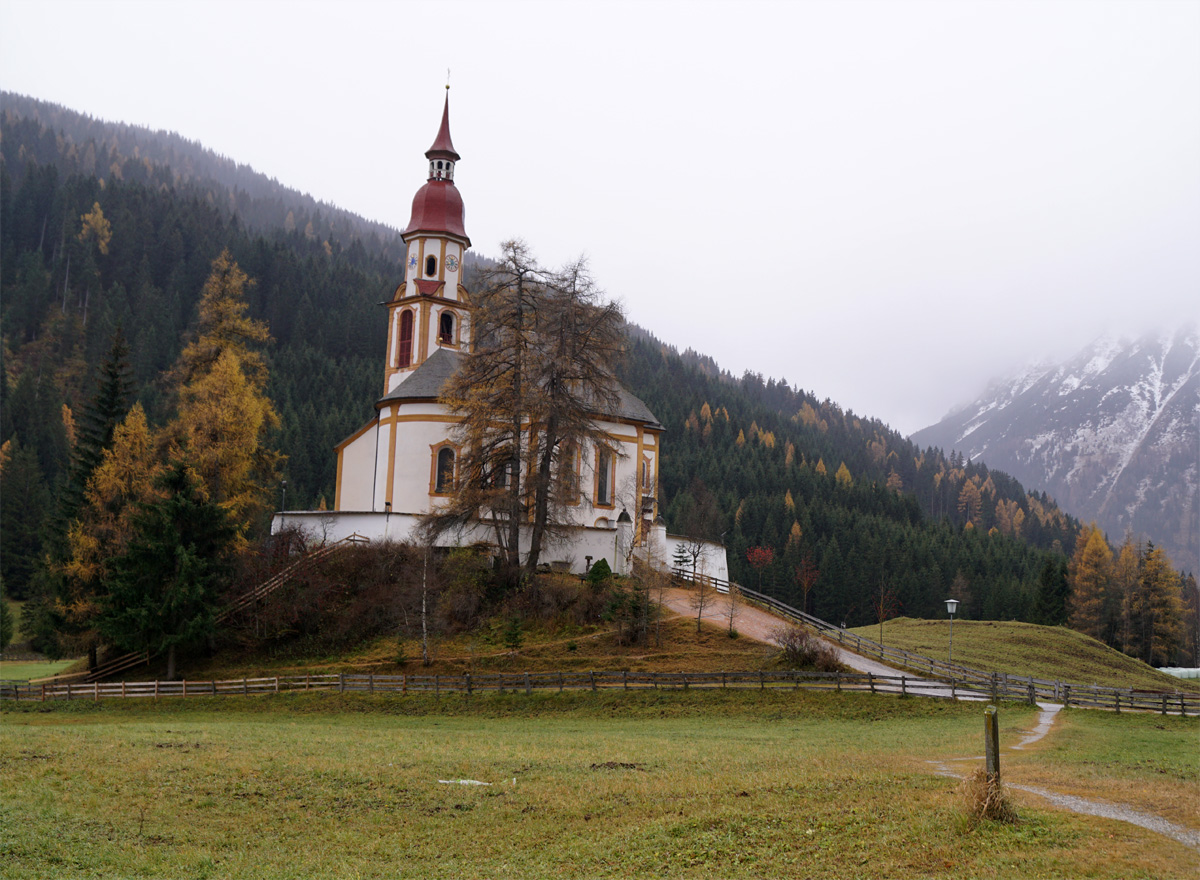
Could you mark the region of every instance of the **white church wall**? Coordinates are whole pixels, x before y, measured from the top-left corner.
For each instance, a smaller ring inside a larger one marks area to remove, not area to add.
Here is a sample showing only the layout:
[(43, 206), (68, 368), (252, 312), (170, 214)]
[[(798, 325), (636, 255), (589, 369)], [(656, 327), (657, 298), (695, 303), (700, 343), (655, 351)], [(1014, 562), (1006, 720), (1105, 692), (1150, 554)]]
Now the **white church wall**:
[(364, 431), (343, 447), (339, 455), (339, 476), (338, 483), (339, 493), (334, 506), (341, 510), (370, 510), (372, 503), (372, 486), (374, 481), (376, 434), (376, 427), (374, 421)]

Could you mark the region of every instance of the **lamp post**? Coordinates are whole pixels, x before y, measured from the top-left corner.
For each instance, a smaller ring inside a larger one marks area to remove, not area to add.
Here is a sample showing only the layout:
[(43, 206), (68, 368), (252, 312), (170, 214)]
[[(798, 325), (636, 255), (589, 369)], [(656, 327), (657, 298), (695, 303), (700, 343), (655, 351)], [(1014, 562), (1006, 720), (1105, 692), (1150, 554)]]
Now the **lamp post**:
[(953, 624), (954, 615), (959, 604), (959, 600), (953, 599), (945, 599), (946, 608), (950, 616), (950, 626), (949, 649), (948, 662), (952, 664), (952, 646)]

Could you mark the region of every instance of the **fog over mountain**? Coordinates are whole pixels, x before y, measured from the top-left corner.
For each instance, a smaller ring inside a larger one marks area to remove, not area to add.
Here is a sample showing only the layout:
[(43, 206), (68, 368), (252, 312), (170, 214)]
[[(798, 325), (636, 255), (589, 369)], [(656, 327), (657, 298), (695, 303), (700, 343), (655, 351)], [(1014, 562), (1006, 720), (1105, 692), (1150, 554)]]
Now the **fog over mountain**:
[(1062, 363), (1037, 365), (1016, 376), (992, 384), (977, 400), (913, 435), (914, 442), (959, 451), (1008, 472), (1027, 485), (1046, 489), (1064, 509), (1086, 521), (1094, 519), (1118, 543), (1127, 531), (1161, 544), (1179, 568), (1194, 571), (1200, 569), (1200, 490), (1200, 330), (1194, 325), (1176, 331), (1151, 334), (1132, 340), (1103, 336)]

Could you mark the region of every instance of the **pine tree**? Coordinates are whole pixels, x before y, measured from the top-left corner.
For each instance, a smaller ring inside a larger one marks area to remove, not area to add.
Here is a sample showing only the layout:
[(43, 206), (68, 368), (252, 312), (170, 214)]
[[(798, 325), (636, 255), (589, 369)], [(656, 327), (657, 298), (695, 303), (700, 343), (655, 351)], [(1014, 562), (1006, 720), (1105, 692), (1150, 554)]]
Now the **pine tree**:
[(271, 340), (266, 325), (246, 316), (245, 290), (253, 283), (225, 251), (214, 260), (200, 300), (195, 339), (185, 346), (172, 372), (177, 383), (178, 413), (165, 430), (170, 458), (188, 460), (199, 478), (204, 492), (228, 513), (242, 545), (255, 518), (267, 509), (282, 457), (267, 445), (267, 437), (279, 424), (279, 418), (266, 392), (268, 373), (260, 347)]
[(1099, 639), (1104, 638), (1104, 607), (1112, 569), (1112, 554), (1104, 535), (1093, 522), (1079, 537), (1075, 553), (1070, 562), (1070, 578), (1071, 593), (1069, 603), (1069, 623), (1072, 628)]
[(79, 423), (71, 464), (70, 477), (60, 505), (60, 518), (64, 529), (77, 515), (83, 503), (88, 481), (101, 462), (105, 451), (112, 447), (114, 431), (128, 413), (128, 402), (132, 387), (128, 361), (129, 348), (119, 327), (113, 336), (107, 356), (101, 365), (95, 393), (88, 401)]
[(238, 531), (221, 506), (206, 498), (198, 482), (185, 465), (176, 461), (158, 483), (164, 497), (139, 506), (132, 518), (132, 534), (124, 552), (111, 563), (98, 621), (101, 634), (121, 650), (168, 654), (167, 679), (176, 678), (176, 648), (196, 643), (213, 632), (218, 594), (231, 573), (230, 554)]
[(1143, 557), (1136, 590), (1127, 598), (1129, 626), (1129, 653), (1151, 665), (1162, 666), (1171, 663), (1182, 639), (1183, 605), (1179, 579), (1162, 549), (1150, 542)]

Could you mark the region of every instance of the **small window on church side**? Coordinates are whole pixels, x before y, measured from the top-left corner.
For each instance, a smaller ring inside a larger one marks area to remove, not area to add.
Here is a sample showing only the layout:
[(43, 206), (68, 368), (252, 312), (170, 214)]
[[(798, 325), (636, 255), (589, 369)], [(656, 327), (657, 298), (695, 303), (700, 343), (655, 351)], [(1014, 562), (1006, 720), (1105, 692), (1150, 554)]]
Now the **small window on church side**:
[(397, 366), (403, 368), (411, 365), (412, 359), (413, 325), (413, 312), (407, 308), (401, 313), (397, 355)]
[(454, 316), (452, 312), (446, 311), (441, 314), (439, 321), (439, 341), (443, 344), (449, 345), (454, 343)]
[(455, 454), (453, 449), (447, 446), (439, 449), (437, 453), (435, 481), (434, 489), (435, 493), (448, 493), (452, 490), (454, 482)]
[(613, 473), (614, 457), (611, 450), (601, 447), (597, 452), (596, 477), (597, 475), (596, 501), (597, 505), (608, 506), (613, 505)]
[(425, 275), (433, 277), (436, 273), (437, 261), (433, 255), (426, 258), (425, 269)]

